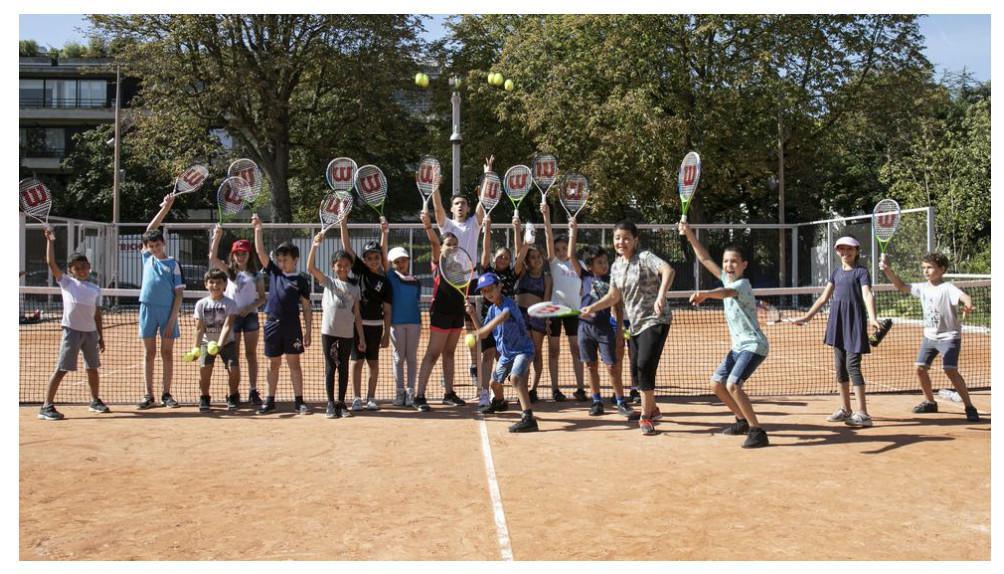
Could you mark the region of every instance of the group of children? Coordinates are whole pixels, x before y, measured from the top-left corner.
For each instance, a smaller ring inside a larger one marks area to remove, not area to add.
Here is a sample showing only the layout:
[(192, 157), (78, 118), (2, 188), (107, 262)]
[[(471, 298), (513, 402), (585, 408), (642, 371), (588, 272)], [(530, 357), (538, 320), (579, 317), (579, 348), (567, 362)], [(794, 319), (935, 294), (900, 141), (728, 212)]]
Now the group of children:
[[(638, 228), (628, 221), (616, 224), (612, 255), (599, 245), (577, 249), (577, 222), (571, 217), (568, 235), (554, 235), (547, 203), (541, 203), (549, 273), (544, 271), (545, 256), (523, 233), (518, 215), (513, 219), (515, 257), (506, 245), (493, 249), (490, 220), (479, 202), (472, 215), (466, 197), (454, 196), (448, 218), (438, 192), (432, 194), (438, 234), (427, 212), (421, 214), (432, 251), (433, 293), (429, 314), (429, 340), (420, 364), (417, 355), (421, 334), (420, 281), (410, 274), (410, 254), (401, 246), (388, 250), (389, 225), (382, 220), (380, 242), (367, 242), (360, 256), (353, 251), (346, 220), (340, 222), (341, 248), (331, 258), (329, 275), (318, 266), (317, 254), (326, 232), (314, 236), (307, 262), (308, 273), (323, 287), (321, 330), (328, 418), (349, 417), (352, 411), (380, 409), (375, 399), (380, 349), (393, 345), (396, 393), (394, 405), (430, 411), (425, 394), (434, 365), (442, 359), (443, 405), (462, 406), (466, 403), (453, 391), (455, 351), (465, 326), (481, 340), (480, 354), (471, 346), (472, 374), (480, 379), (479, 413), (490, 414), (509, 409), (501, 386), (508, 380), (517, 390), (522, 415), (510, 432), (538, 431), (533, 409), (542, 372), (543, 339), (548, 336), (552, 399), (565, 400), (557, 381), (558, 348), (563, 330), (575, 365), (576, 399), (591, 400), (590, 416), (605, 414), (600, 391), (600, 362), (607, 372), (618, 413), (637, 422), (644, 435), (656, 434), (655, 424), (662, 416), (654, 398), (656, 374), (673, 318), (666, 296), (675, 275), (671, 265), (641, 246)], [(279, 372), (285, 357), (294, 393), (294, 411), (305, 415), (312, 411), (303, 399), (301, 355), (311, 344), (312, 314), (309, 279), (297, 272), (299, 249), (288, 241), (269, 252), (263, 241), (261, 220), (252, 216), (255, 257), (249, 240), (234, 241), (227, 262), (217, 257), (223, 229), (214, 229), (205, 281), (209, 295), (195, 304), (195, 348), (184, 358), (197, 361), (200, 369), (200, 411), (210, 411), (210, 382), (217, 357), (228, 372), (227, 409), (239, 408), (239, 349), (243, 339), (250, 384), (249, 400), (261, 415), (274, 411)], [(726, 247), (720, 264), (713, 259), (686, 223), (679, 223), (679, 234), (687, 239), (700, 263), (723, 283), (721, 288), (692, 293), (691, 304), (721, 298), (732, 344), (711, 377), (711, 389), (736, 417), (722, 434), (745, 436), (746, 449), (770, 444), (743, 386), (768, 355), (769, 343), (758, 323), (756, 302), (750, 282), (743, 276), (749, 262), (738, 247)], [(831, 304), (824, 343), (832, 347), (842, 405), (828, 420), (858, 427), (871, 426), (861, 370), (862, 355), (869, 353), (869, 327), (879, 327), (869, 272), (858, 264), (860, 245), (852, 237), (842, 237), (834, 245), (841, 261), (818, 299), (795, 324), (806, 324), (827, 302)], [(178, 263), (166, 253), (160, 225), (174, 201), (169, 194), (143, 236), (143, 283), (140, 298), (139, 334), (143, 341), (146, 393), (137, 409), (154, 407), (153, 375), (159, 335), (163, 372), (161, 406), (178, 407), (170, 392), (174, 342), (180, 335), (178, 321), (184, 285)], [(944, 369), (965, 404), (967, 420), (980, 420), (957, 367), (962, 338), (957, 306), (970, 313), (972, 299), (942, 277), (949, 263), (943, 255), (929, 253), (921, 262), (926, 283), (903, 284), (884, 256), (880, 268), (899, 290), (922, 299), (925, 333), (917, 361), (917, 374), (926, 399), (913, 412), (938, 412), (927, 370), (940, 353)], [(92, 395), (91, 412), (108, 412), (98, 393), (99, 351), (103, 351), (100, 288), (87, 281), (91, 266), (83, 255), (73, 255), (64, 274), (54, 262), (52, 232), (47, 230), (47, 261), (64, 297), (61, 352), (38, 417), (48, 420), (63, 418), (53, 404), (60, 381), (83, 353)], [(475, 285), (481, 308), (440, 278), (439, 254), (457, 248), (476, 255), (479, 236), (482, 240), (481, 273)], [(549, 300), (580, 311), (579, 316), (545, 320), (528, 315), (528, 307)], [(258, 330), (263, 330), (268, 389), (263, 399), (256, 386)], [(636, 412), (620, 378), (626, 338), (633, 396), (636, 388), (642, 411)], [(350, 406), (345, 403), (351, 364), (355, 397)], [(365, 400), (360, 389), (364, 365), (370, 368)], [(855, 387), (856, 408), (851, 409), (850, 385)], [(259, 307), (265, 306), (264, 326), (259, 325)], [(591, 397), (584, 392), (587, 372)]]

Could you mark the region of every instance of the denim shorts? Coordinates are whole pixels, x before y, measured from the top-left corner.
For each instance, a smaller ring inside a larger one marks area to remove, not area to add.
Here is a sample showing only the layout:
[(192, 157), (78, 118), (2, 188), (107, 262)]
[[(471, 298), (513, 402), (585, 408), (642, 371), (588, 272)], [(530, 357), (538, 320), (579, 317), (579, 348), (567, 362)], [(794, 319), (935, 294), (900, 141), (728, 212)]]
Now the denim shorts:
[(961, 349), (961, 338), (957, 338), (949, 340), (935, 340), (924, 337), (916, 360), (916, 365), (929, 368), (938, 354), (942, 355), (942, 366), (944, 370), (957, 370), (959, 357)]
[(711, 380), (720, 383), (725, 381), (729, 384), (733, 384), (740, 387), (754, 372), (758, 366), (762, 363), (766, 356), (757, 354), (750, 351), (742, 351), (737, 353), (730, 350), (714, 373)]
[(498, 359), (498, 363), (496, 369), (493, 374), (493, 382), (500, 384), (504, 383), (505, 379), (510, 376), (517, 377), (527, 374), (529, 371), (529, 367), (533, 360), (533, 353), (520, 353), (513, 356), (502, 356)]

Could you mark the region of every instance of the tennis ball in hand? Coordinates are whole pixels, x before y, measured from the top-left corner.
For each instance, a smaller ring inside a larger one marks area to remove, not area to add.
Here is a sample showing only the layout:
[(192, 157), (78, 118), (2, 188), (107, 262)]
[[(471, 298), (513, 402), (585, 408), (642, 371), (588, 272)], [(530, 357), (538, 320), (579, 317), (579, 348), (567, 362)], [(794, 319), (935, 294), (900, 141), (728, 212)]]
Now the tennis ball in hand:
[(504, 89), (507, 91), (512, 91), (514, 88), (514, 82), (510, 79), (506, 79), (504, 83)]
[(207, 354), (214, 356), (218, 354), (220, 349), (218, 343), (214, 341), (212, 341), (207, 344)]
[(200, 353), (200, 347), (193, 347), (191, 350), (183, 355), (183, 360), (187, 362), (193, 362), (199, 357)]
[(475, 346), (477, 339), (473, 333), (470, 333), (465, 336), (465, 343), (469, 348), (473, 348)]

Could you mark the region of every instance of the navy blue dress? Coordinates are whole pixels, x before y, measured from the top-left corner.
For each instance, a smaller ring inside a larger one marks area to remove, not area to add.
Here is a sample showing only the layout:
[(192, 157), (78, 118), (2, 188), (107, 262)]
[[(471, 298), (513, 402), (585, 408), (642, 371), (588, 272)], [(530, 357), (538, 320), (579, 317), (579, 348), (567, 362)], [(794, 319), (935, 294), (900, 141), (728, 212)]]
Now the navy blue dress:
[(832, 272), (829, 282), (834, 284), (834, 288), (824, 341), (827, 345), (842, 349), (846, 352), (859, 353), (870, 353), (867, 328), (867, 311), (864, 303), (861, 286), (871, 286), (870, 273), (863, 267), (857, 266), (849, 270), (838, 268)]

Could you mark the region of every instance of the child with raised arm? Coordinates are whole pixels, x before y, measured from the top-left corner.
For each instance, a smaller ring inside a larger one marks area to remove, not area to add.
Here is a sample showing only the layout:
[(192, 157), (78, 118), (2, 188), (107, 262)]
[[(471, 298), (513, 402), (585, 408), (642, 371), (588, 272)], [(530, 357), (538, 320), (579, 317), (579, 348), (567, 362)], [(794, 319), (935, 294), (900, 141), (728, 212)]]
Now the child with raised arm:
[(196, 303), (193, 315), (197, 326), (195, 338), (200, 370), (200, 392), (199, 411), (206, 413), (211, 411), (210, 387), (215, 360), (219, 357), (228, 373), (229, 393), (226, 400), (228, 410), (233, 411), (239, 407), (239, 389), (240, 377), (237, 344), (233, 334), (233, 325), (240, 310), (233, 300), (224, 294), (228, 279), (226, 273), (219, 269), (211, 269), (205, 275), (205, 286), (210, 294)]
[[(550, 209), (545, 199), (540, 206), (545, 228), (547, 254), (550, 273), (553, 283), (553, 289), (550, 300), (554, 303), (564, 305), (575, 310), (579, 310), (582, 282), (580, 275), (580, 267), (574, 252), (569, 250), (570, 241), (567, 234), (554, 235), (550, 219)], [(563, 327), (571, 352), (577, 390), (572, 394), (578, 401), (586, 401), (587, 397), (584, 388), (584, 374), (578, 346), (578, 331), (579, 317), (549, 318), (548, 356), (552, 385), (557, 386), (560, 337)], [(555, 395), (555, 400), (559, 400), (560, 390)]]
[(583, 308), (581, 314), (587, 316), (615, 305), (623, 301), (625, 313), (630, 322), (631, 369), (642, 395), (642, 412), (639, 423), (643, 435), (656, 435), (654, 424), (662, 415), (656, 404), (654, 391), (656, 374), (672, 318), (666, 295), (674, 277), (674, 271), (670, 265), (650, 251), (641, 249), (638, 229), (633, 222), (621, 221), (615, 228), (613, 245), (619, 256), (612, 268), (610, 289), (607, 294), (598, 301)]
[(924, 333), (916, 361), (916, 373), (926, 399), (912, 409), (914, 413), (938, 413), (938, 406), (934, 399), (929, 369), (935, 357), (940, 354), (942, 358), (942, 368), (963, 401), (967, 421), (979, 422), (980, 418), (977, 410), (971, 401), (966, 384), (958, 369), (958, 364), (962, 340), (962, 325), (958, 315), (958, 307), (961, 302), (963, 318), (974, 310), (971, 297), (951, 283), (943, 281), (943, 277), (948, 267), (948, 257), (939, 253), (927, 253), (922, 257), (921, 266), (926, 282), (907, 284), (894, 272), (888, 258), (883, 253), (879, 267), (900, 292), (920, 298), (924, 317)]
[(248, 401), (255, 407), (262, 405), (262, 399), (257, 387), (258, 373), (258, 362), (257, 345), (259, 338), (260, 327), (258, 311), (266, 301), (264, 281), (260, 273), (257, 258), (251, 255), (251, 242), (245, 239), (240, 239), (233, 242), (228, 259), (225, 263), (217, 256), (224, 229), (218, 225), (214, 229), (209, 255), (210, 266), (223, 271), (227, 274), (227, 284), (224, 294), (236, 303), (238, 310), (232, 326), (238, 356), (243, 338), (249, 385)]
[[(303, 376), (300, 356), (311, 343), (312, 311), (310, 300), (310, 285), (306, 277), (296, 271), (299, 255), (299, 247), (289, 242), (281, 243), (270, 257), (263, 240), (262, 223), (258, 215), (254, 214), (251, 220), (258, 259), (268, 280), (268, 291), (265, 309), (266, 317), (264, 328), (264, 352), (268, 360), (267, 379), (268, 389), (266, 399), (257, 410), (257, 414), (266, 414), (276, 410), (275, 397), (283, 356), (289, 368), (291, 383), (294, 393), (294, 411), (299, 414), (310, 415), (312, 410), (303, 400)], [(300, 313), (302, 308), (303, 325), (301, 328)]]
[[(344, 402), (348, 384), (350, 355), (355, 343), (361, 346), (360, 351), (365, 352), (366, 339), (360, 311), (361, 290), (349, 277), (352, 261), (350, 255), (341, 249), (331, 257), (332, 276), (326, 275), (316, 265), (317, 252), (324, 239), (325, 232), (321, 231), (314, 237), (308, 257), (307, 264), (308, 271), (323, 288), (321, 336), (322, 347), (325, 363), (325, 389), (327, 397), (326, 418), (345, 418), (352, 415)], [(336, 403), (334, 393), (334, 377), (336, 369), (338, 376), (338, 397)]]
[(157, 354), (157, 334), (161, 337), (162, 381), (161, 405), (173, 409), (179, 406), (170, 393), (174, 367), (173, 352), (175, 340), (180, 337), (178, 318), (185, 286), (180, 266), (174, 258), (167, 255), (164, 233), (158, 228), (170, 210), (175, 198), (169, 193), (164, 199), (158, 212), (151, 221), (142, 237), (143, 247), (142, 251), (143, 273), (140, 301), (139, 335), (144, 345), (144, 378), (146, 394), (136, 408), (142, 410), (154, 406), (153, 384), (154, 364)]
[[(517, 280), (515, 288), (515, 299), (523, 317), (535, 349), (533, 362), (534, 376), (529, 392), (530, 402), (535, 403), (538, 399), (537, 389), (543, 373), (543, 342), (547, 332), (547, 322), (543, 319), (528, 316), (528, 308), (535, 304), (549, 299), (552, 289), (551, 276), (545, 273), (543, 256), (539, 249), (530, 242), (523, 239), (523, 231), (517, 214), (513, 218), (514, 234), (518, 243), (516, 262), (513, 267)], [(564, 396), (558, 388), (556, 379), (551, 379), (552, 395), (556, 400), (564, 400)]]
[[(381, 217), (381, 243), (371, 241), (366, 243), (361, 257), (357, 256), (352, 247), (349, 234), (347, 217), (340, 221), (341, 239), (343, 250), (352, 260), (351, 272), (360, 287), (360, 311), (363, 328), (363, 336), (351, 349), (353, 397), (351, 411), (379, 410), (375, 395), (379, 371), (379, 351), (390, 345), (390, 334), (392, 289), (385, 273), (386, 265), (385, 256), (390, 226), (385, 219)], [(361, 396), (361, 378), (364, 364), (369, 366), (369, 376), (365, 404)]]
[(492, 384), (495, 397), (503, 396), (501, 385), (507, 379), (512, 381), (517, 391), (522, 411), (521, 420), (508, 428), (509, 432), (517, 433), (539, 431), (538, 424), (531, 407), (527, 385), (529, 367), (533, 357), (533, 344), (527, 335), (527, 330), (517, 306), (512, 300), (502, 296), (499, 278), (494, 273), (486, 273), (478, 278), (477, 288), (490, 304), (487, 314), (487, 323), (482, 326), (473, 304), (468, 303), (466, 307), (467, 312), (477, 327), (476, 333), (479, 338), (494, 336), (499, 357), (498, 365), (493, 374)]
[(37, 416), (43, 420), (61, 420), (64, 415), (57, 411), (54, 404), (59, 385), (67, 372), (77, 370), (78, 354), (83, 353), (88, 384), (92, 399), (88, 410), (97, 413), (106, 413), (110, 411), (99, 397), (99, 374), (100, 360), (99, 353), (105, 350), (103, 337), (101, 308), (101, 288), (88, 281), (91, 270), (91, 266), (86, 256), (79, 253), (72, 254), (67, 264), (67, 273), (63, 273), (55, 261), (54, 249), (55, 235), (47, 227), (44, 232), (47, 241), (46, 262), (56, 283), (60, 286), (63, 304), (63, 313), (61, 323), (62, 336), (56, 368), (50, 378), (44, 402)]
[[(827, 420), (831, 422), (842, 422), (851, 427), (871, 427), (873, 423), (866, 406), (865, 381), (861, 371), (862, 354), (870, 353), (868, 327), (879, 329), (869, 271), (859, 264), (860, 254), (860, 244), (854, 237), (846, 236), (836, 240), (835, 247), (841, 261), (841, 266), (833, 271), (822, 293), (806, 314), (792, 321), (796, 325), (805, 325), (832, 298), (824, 342), (833, 348), (835, 369), (842, 405)], [(849, 384), (853, 383), (857, 402), (857, 411), (851, 412)]]
[(743, 385), (767, 356), (769, 347), (767, 339), (759, 327), (756, 311), (756, 301), (750, 283), (743, 275), (748, 264), (741, 250), (735, 246), (727, 246), (723, 252), (721, 267), (716, 264), (687, 223), (683, 222), (678, 224), (680, 235), (685, 235), (701, 264), (723, 283), (723, 287), (707, 291), (695, 291), (690, 298), (691, 303), (698, 305), (707, 299), (723, 299), (724, 312), (731, 339), (731, 348), (711, 378), (711, 389), (735, 416), (736, 422), (724, 429), (723, 435), (747, 435), (742, 448), (755, 448), (769, 446), (768, 435), (760, 425), (749, 398), (743, 389)]

